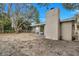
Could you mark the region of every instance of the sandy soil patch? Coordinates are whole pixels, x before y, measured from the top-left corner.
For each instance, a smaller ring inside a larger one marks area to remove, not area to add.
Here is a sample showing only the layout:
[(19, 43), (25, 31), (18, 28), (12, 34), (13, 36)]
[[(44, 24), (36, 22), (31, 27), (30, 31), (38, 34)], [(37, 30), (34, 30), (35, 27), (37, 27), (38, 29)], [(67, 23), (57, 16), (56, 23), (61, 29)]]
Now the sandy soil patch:
[(72, 41), (58, 41), (47, 39), (37, 39), (35, 34), (29, 33), (22, 33), (20, 34), (0, 34), (0, 56), (79, 56), (79, 41), (74, 41), (76, 42)]
[(36, 39), (36, 34), (30, 33), (16, 33), (18, 34), (14, 33), (7, 33), (3, 34), (0, 34), (0, 40), (7, 41), (8, 40), (9, 41), (18, 40), (23, 41), (24, 39), (24, 41)]

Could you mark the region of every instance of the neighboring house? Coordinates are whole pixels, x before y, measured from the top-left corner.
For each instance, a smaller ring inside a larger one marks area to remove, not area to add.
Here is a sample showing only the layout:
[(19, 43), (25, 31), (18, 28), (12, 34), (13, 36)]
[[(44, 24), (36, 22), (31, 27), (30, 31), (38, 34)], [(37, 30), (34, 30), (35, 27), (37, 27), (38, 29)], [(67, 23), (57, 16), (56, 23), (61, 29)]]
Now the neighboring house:
[[(39, 28), (39, 33), (42, 32), (44, 32), (45, 39), (46, 38), (54, 40), (61, 40), (59, 39), (64, 40), (79, 40), (79, 29), (78, 31), (79, 27), (78, 25), (77, 27), (78, 23), (77, 25), (78, 21), (79, 18), (78, 15), (75, 16), (71, 18), (65, 19), (62, 21), (60, 20), (59, 15), (60, 12), (58, 8), (54, 9), (51, 9), (51, 10), (47, 12), (46, 17), (46, 23), (41, 24), (37, 24), (33, 26), (31, 27), (33, 27), (33, 31), (36, 32), (35, 28), (39, 27), (37, 28)], [(41, 31), (41, 29), (43, 26), (43, 31)]]
[(32, 32), (40, 34), (40, 32), (44, 32), (44, 25), (46, 24), (34, 24), (36, 25), (31, 25), (32, 27)]

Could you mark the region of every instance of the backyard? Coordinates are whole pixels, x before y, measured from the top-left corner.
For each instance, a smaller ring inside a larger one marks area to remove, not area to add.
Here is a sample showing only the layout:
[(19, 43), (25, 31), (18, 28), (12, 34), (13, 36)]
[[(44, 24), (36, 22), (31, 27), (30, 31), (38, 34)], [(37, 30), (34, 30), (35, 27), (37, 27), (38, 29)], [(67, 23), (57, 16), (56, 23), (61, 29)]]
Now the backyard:
[(8, 33), (4, 34), (0, 34), (0, 56), (73, 56), (77, 55), (75, 56), (79, 55), (79, 41), (61, 41), (59, 40), (55, 41), (57, 40), (52, 40), (48, 39), (40, 38), (35, 34), (31, 33), (18, 33), (20, 34), (12, 33), (6, 34)]

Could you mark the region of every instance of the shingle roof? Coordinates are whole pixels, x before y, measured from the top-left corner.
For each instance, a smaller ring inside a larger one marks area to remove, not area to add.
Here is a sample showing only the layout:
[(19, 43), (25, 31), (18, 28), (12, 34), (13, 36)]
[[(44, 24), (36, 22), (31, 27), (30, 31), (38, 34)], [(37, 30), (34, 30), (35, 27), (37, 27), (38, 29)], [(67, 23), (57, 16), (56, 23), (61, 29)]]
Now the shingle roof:
[(76, 18), (76, 16), (73, 17), (64, 19), (59, 22), (65, 22), (74, 21)]
[[(76, 17), (76, 16), (73, 17), (61, 20), (60, 19), (60, 23), (64, 22), (68, 22), (75, 21)], [(41, 26), (39, 25), (45, 25), (45, 23), (39, 23), (41, 24), (30, 25), (33, 26), (39, 26), (37, 25)]]

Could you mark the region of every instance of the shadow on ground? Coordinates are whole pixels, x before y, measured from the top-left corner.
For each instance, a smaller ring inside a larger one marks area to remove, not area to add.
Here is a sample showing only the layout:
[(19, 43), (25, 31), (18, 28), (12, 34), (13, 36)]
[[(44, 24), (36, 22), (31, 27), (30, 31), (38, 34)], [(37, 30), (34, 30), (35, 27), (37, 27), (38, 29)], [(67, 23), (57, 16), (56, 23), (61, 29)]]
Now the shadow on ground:
[(47, 39), (39, 39), (41, 40), (36, 39), (35, 40), (21, 41), (15, 40), (17, 41), (0, 41), (0, 55), (13, 56), (11, 55), (16, 56), (41, 56), (39, 55), (43, 56), (45, 55), (48, 56), (75, 56), (79, 55), (79, 42), (75, 42), (63, 41), (54, 41)]

